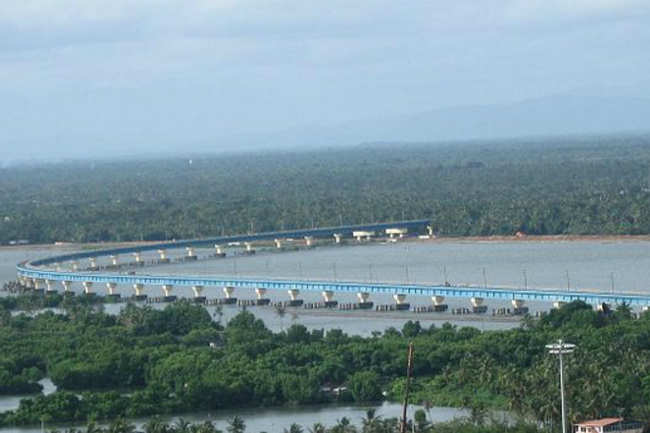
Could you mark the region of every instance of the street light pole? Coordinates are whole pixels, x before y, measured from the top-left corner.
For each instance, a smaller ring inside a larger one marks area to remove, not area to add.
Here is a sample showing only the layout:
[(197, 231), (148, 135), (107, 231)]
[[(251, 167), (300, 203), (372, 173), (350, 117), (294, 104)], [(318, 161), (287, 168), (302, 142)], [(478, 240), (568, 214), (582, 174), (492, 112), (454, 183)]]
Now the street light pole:
[(562, 417), (562, 433), (568, 433), (566, 429), (566, 414), (565, 399), (564, 388), (563, 365), (563, 354), (569, 354), (573, 352), (576, 346), (574, 344), (566, 343), (560, 338), (557, 343), (546, 345), (546, 347), (549, 351), (550, 354), (558, 355), (559, 359), (560, 379), (561, 407)]

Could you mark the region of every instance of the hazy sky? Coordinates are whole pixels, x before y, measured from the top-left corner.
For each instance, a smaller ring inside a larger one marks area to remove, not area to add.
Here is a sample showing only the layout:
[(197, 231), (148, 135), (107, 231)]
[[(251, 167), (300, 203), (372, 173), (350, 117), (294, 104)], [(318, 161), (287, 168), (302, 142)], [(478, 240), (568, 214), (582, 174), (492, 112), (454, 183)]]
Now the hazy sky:
[(30, 155), (67, 155), (73, 152), (146, 152), (158, 145), (184, 147), (204, 140), (227, 148), (229, 136), (284, 130), (303, 125), (327, 125), (352, 120), (407, 113), (457, 105), (502, 103), (565, 92), (604, 93), (650, 96), (650, 0), (479, 0), (437, 1), (296, 0), (22, 0), (0, 2), (0, 156), (3, 160)]

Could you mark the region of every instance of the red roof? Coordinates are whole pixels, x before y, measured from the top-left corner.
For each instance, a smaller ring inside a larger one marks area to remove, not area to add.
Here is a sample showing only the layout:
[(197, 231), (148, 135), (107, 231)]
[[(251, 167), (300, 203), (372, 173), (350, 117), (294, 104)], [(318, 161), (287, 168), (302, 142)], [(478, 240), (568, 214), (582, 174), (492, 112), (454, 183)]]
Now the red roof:
[(605, 426), (617, 423), (623, 421), (623, 418), (602, 418), (604, 419), (593, 420), (577, 423), (577, 425), (582, 426), (602, 427)]

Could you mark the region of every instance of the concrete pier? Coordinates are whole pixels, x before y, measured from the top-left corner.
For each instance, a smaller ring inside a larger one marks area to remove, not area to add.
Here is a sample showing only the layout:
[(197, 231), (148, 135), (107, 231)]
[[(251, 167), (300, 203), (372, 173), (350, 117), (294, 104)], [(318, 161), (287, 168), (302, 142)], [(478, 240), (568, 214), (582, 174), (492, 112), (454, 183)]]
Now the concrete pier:
[(270, 303), (270, 299), (263, 296), (267, 293), (267, 289), (261, 288), (256, 288), (255, 291), (257, 297), (256, 301), (256, 305), (262, 306), (265, 305), (269, 305)]
[(340, 244), (342, 239), (343, 235), (339, 233), (337, 233), (333, 234), (333, 235), (336, 244)]
[(255, 254), (255, 250), (253, 247), (251, 242), (244, 242), (245, 247), (244, 254), (251, 255)]
[(144, 266), (144, 264), (145, 264), (143, 260), (140, 252), (135, 252), (131, 254), (133, 254), (135, 261), (135, 265), (138, 266)]
[(94, 295), (94, 293), (92, 290), (93, 282), (89, 281), (85, 281), (82, 283), (84, 290), (84, 294), (90, 296)]
[(167, 257), (165, 249), (158, 249), (157, 251), (160, 257), (158, 261), (158, 263), (164, 264), (165, 263), (170, 263), (170, 261), (169, 257)]
[(487, 312), (487, 306), (483, 305), (484, 299), (479, 297), (474, 297), (470, 298), (470, 304), (472, 305), (472, 309), (473, 313), (480, 314)]
[(72, 282), (70, 281), (63, 280), (61, 283), (64, 288), (64, 296), (74, 296), (75, 294), (71, 289)]
[(327, 308), (333, 308), (337, 306), (339, 302), (333, 299), (334, 295), (334, 291), (327, 290), (322, 292), (322, 295), (324, 299), (324, 306)]
[(204, 286), (200, 285), (195, 285), (191, 287), (194, 294), (194, 302), (204, 304), (206, 301), (206, 297), (201, 295), (204, 288)]
[(314, 240), (313, 236), (304, 236), (305, 244), (307, 247), (312, 247), (313, 245)]
[(222, 288), (225, 295), (225, 297), (222, 301), (222, 303), (228, 305), (232, 305), (237, 303), (237, 298), (236, 298), (232, 296), (235, 291), (235, 287), (230, 286), (226, 286)]
[(395, 306), (396, 310), (402, 311), (405, 310), (409, 310), (410, 308), (410, 304), (406, 302), (406, 295), (404, 294), (396, 294), (392, 296), (395, 301)]
[(162, 284), (162, 289), (164, 296), (163, 298), (163, 302), (171, 302), (176, 301), (177, 297), (171, 294), (173, 289), (173, 285), (169, 284), (165, 284), (163, 286)]
[(189, 261), (193, 261), (197, 260), (197, 255), (196, 257), (195, 251), (193, 247), (186, 247), (187, 255), (185, 256), (185, 260)]
[(358, 300), (359, 298), (359, 303), (357, 304), (359, 309), (372, 309), (374, 305), (373, 301), (369, 301), (370, 295), (370, 293), (366, 292), (361, 292), (357, 293), (357, 295)]
[(513, 314), (516, 315), (523, 315), (528, 313), (529, 312), (529, 308), (523, 305), (526, 303), (522, 300), (518, 299), (512, 299), (511, 301), (513, 308)]
[(119, 293), (115, 293), (115, 289), (117, 288), (117, 283), (113, 282), (107, 282), (106, 285), (108, 293), (107, 298), (108, 299), (113, 301), (121, 298), (121, 296)]
[(134, 298), (134, 300), (139, 301), (144, 301), (147, 299), (147, 295), (144, 293), (145, 287), (145, 285), (141, 283), (136, 283), (132, 285), (135, 293)]
[(96, 258), (94, 257), (90, 257), (89, 260), (90, 263), (89, 270), (94, 271), (100, 270), (99, 269)]
[(299, 293), (301, 292), (297, 289), (290, 289), (289, 288), (288, 293), (290, 297), (290, 301), (287, 304), (287, 306), (294, 307), (302, 306), (304, 301), (303, 300), (298, 298)]
[(226, 255), (226, 254), (218, 243), (214, 245), (215, 251), (215, 257), (225, 257)]
[(433, 311), (436, 312), (443, 312), (448, 310), (448, 305), (444, 303), (445, 297), (443, 296), (435, 295), (437, 296), (432, 296), (433, 307)]

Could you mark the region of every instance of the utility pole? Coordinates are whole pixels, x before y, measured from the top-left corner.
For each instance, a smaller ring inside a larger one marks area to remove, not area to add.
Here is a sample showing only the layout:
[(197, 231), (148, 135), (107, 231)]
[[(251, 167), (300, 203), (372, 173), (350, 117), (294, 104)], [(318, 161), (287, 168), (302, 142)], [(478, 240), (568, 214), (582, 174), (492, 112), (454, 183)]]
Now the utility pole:
[(574, 344), (566, 343), (560, 338), (557, 343), (546, 345), (546, 347), (549, 351), (550, 354), (558, 355), (559, 359), (559, 367), (561, 403), (562, 423), (562, 433), (568, 433), (566, 427), (566, 414), (564, 386), (563, 363), (563, 355), (572, 353), (576, 347)]
[(403, 407), (401, 428), (400, 433), (407, 433), (407, 410), (409, 398), (410, 386), (413, 367), (414, 346), (412, 342), (410, 342), (408, 347), (407, 366), (407, 377), (405, 389), (405, 394)]

